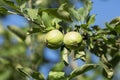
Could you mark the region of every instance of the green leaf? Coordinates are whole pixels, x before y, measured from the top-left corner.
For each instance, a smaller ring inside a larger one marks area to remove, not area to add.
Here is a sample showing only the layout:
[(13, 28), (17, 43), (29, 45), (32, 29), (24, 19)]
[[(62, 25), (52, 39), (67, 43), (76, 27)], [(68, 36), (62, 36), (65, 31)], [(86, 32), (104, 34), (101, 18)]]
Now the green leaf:
[(38, 72), (34, 72), (32, 73), (31, 74), (32, 78), (36, 79), (37, 80), (45, 80), (43, 74), (42, 74)]
[(114, 72), (111, 66), (105, 65), (103, 65), (104, 69), (103, 70), (103, 74), (106, 78), (111, 79), (113, 77), (114, 73)]
[(62, 4), (59, 8), (47, 8), (41, 9), (40, 7), (39, 11), (39, 15), (41, 15), (41, 12), (45, 11), (46, 12), (50, 15), (63, 20), (66, 21), (72, 22), (72, 20), (70, 16), (70, 13), (65, 10), (64, 8), (66, 4)]
[(87, 29), (87, 26), (89, 25), (85, 24), (81, 24), (80, 26), (82, 27), (80, 28)]
[(2, 1), (9, 7), (13, 9), (18, 12), (19, 12), (19, 8), (15, 5), (13, 1), (5, 0)]
[(22, 3), (24, 4), (20, 5), (20, 8), (22, 12), (24, 11), (26, 7), (26, 3)]
[(112, 65), (110, 64), (104, 54), (103, 53), (100, 57), (102, 64), (103, 62), (103, 69), (104, 67), (103, 71), (104, 69), (103, 74), (104, 76), (110, 79), (112, 78), (114, 73)]
[(48, 80), (66, 80), (64, 74), (66, 73), (62, 72), (54, 72), (52, 71), (49, 73)]
[(33, 20), (38, 18), (38, 9), (35, 9), (27, 8), (27, 13), (29, 17)]
[(81, 60), (86, 61), (86, 53), (83, 51), (78, 51), (75, 55), (75, 59), (83, 59)]
[(57, 14), (59, 15), (55, 15), (62, 19), (69, 21), (72, 21), (70, 15), (71, 14), (64, 9), (64, 8), (66, 5), (66, 3), (63, 3), (57, 10)]
[(115, 26), (114, 30), (118, 33), (120, 34), (120, 22)]
[(68, 66), (69, 63), (68, 57), (69, 53), (69, 52), (65, 47), (62, 52), (62, 57), (64, 61)]
[(52, 25), (55, 29), (59, 29), (61, 26), (60, 27), (59, 22), (63, 21), (57, 18), (54, 18), (52, 21)]
[(92, 4), (91, 0), (86, 0), (84, 3), (84, 8), (86, 16), (89, 14), (92, 8)]
[(43, 74), (39, 73), (40, 72), (36, 72), (29, 68), (24, 67), (24, 69), (21, 65), (17, 65), (16, 68), (20, 73), (27, 77), (31, 77), (37, 80), (44, 80), (44, 78)]
[(83, 6), (82, 8), (79, 8), (78, 11), (79, 17), (80, 15), (80, 19), (83, 23), (85, 19), (85, 14)]
[[(78, 9), (77, 11), (80, 17), (80, 19), (83, 23), (85, 21), (89, 14), (92, 8), (92, 2), (90, 0), (86, 0), (85, 2), (84, 0), (84, 7)], [(76, 17), (77, 17), (77, 16), (76, 15)]]
[(76, 10), (72, 7), (73, 8), (69, 8), (69, 13), (71, 14), (72, 18), (73, 18), (78, 21), (80, 20), (80, 15), (77, 10)]
[(88, 27), (95, 22), (95, 16), (97, 15), (92, 14), (94, 15), (89, 16), (89, 17), (87, 21), (87, 23)]
[(65, 66), (63, 61), (62, 61), (58, 63), (52, 68), (51, 72), (52, 71), (62, 71), (64, 67)]
[(115, 17), (117, 18), (112, 19), (112, 22), (111, 20), (109, 24), (118, 24), (120, 21), (120, 17)]
[(79, 75), (83, 74), (83, 73), (88, 71), (97, 67), (99, 65), (93, 64), (86, 64), (82, 66), (77, 68), (70, 73), (70, 79), (71, 79)]
[(39, 28), (33, 28), (29, 30), (28, 30), (27, 34), (31, 34), (41, 32), (41, 29)]
[(52, 27), (52, 22), (53, 18), (45, 12), (42, 12), (42, 20), (45, 26), (48, 27)]
[(18, 64), (16, 67), (17, 71), (21, 73), (23, 76), (30, 77), (29, 73), (32, 71), (28, 68), (26, 69), (22, 67), (22, 66)]
[(0, 15), (1, 17), (7, 15), (8, 11), (6, 8), (2, 7), (0, 7)]
[(106, 22), (105, 24), (108, 29), (112, 31), (114, 30), (115, 25), (110, 25), (110, 24)]
[(8, 26), (8, 29), (11, 31), (20, 38), (20, 39), (25, 40), (26, 36), (26, 33), (24, 32), (22, 32), (24, 31), (19, 28), (15, 26)]

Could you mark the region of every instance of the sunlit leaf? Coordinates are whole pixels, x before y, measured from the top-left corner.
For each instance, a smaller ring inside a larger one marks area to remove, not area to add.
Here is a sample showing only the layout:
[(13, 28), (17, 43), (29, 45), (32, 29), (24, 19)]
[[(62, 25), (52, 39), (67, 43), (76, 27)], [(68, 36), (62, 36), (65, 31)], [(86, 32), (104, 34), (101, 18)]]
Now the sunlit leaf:
[(84, 1), (84, 8), (86, 16), (88, 15), (92, 8), (92, 1), (91, 0), (88, 0)]
[(85, 14), (83, 6), (82, 8), (80, 8), (78, 9), (78, 13), (80, 17), (80, 20), (83, 22), (85, 19)]
[(25, 10), (26, 4), (27, 3), (22, 3), (24, 4), (20, 5), (20, 8), (23, 13), (23, 10)]
[(97, 15), (92, 14), (94, 15), (91, 15), (88, 19), (87, 23), (88, 27), (95, 22), (95, 16)]
[(118, 24), (120, 21), (120, 17), (115, 17), (117, 18), (112, 19), (112, 22), (111, 20), (109, 24)]
[(69, 54), (69, 52), (65, 47), (62, 52), (62, 57), (63, 59), (66, 64), (69, 64), (68, 56)]
[(93, 64), (86, 64), (84, 65), (79, 67), (74, 70), (70, 73), (70, 79), (82, 74), (85, 72), (86, 72), (97, 67), (99, 65)]
[(114, 30), (114, 27), (116, 26), (110, 25), (110, 24), (106, 22), (105, 24), (108, 29), (113, 30)]
[(52, 72), (52, 70), (49, 74), (48, 80), (66, 80), (64, 74), (66, 73), (62, 72)]
[(71, 22), (72, 20), (70, 16), (69, 12), (67, 12), (64, 8), (65, 4), (63, 4), (58, 8), (49, 8), (41, 9), (40, 7), (39, 12), (40, 15), (42, 11), (44, 11), (53, 16), (63, 20)]
[(60, 62), (58, 63), (53, 67), (51, 71), (62, 71), (65, 65), (64, 66), (64, 62)]
[(81, 60), (86, 61), (86, 53), (83, 51), (78, 51), (75, 55), (75, 59), (83, 59)]
[(72, 7), (73, 8), (69, 8), (69, 13), (70, 13), (72, 18), (78, 21), (80, 20), (81, 13), (80, 15), (77, 10), (76, 10)]
[(120, 34), (120, 22), (115, 26), (114, 30), (118, 33)]
[(27, 13), (29, 17), (33, 20), (33, 19), (37, 19), (38, 17), (38, 9), (35, 9), (27, 8)]
[(100, 57), (103, 64), (104, 72), (103, 70), (104, 74), (103, 75), (108, 78), (111, 79), (113, 77), (114, 71), (112, 66), (108, 61), (104, 54), (102, 54), (101, 57)]

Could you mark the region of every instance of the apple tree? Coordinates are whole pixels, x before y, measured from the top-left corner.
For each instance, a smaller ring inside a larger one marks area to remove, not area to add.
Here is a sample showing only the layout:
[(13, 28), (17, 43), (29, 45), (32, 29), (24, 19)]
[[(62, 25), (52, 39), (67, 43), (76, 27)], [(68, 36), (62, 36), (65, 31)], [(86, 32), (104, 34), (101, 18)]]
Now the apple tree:
[[(12, 25), (7, 26), (7, 29), (3, 29), (2, 24), (0, 27), (0, 34), (4, 36), (5, 40), (1, 47), (1, 44), (0, 47), (0, 64), (3, 66), (0, 66), (0, 75), (2, 80), (27, 80), (31, 79), (38, 80), (89, 80), (95, 80), (98, 75), (99, 75), (103, 76), (103, 80), (110, 80), (114, 77), (115, 71), (116, 68), (119, 63), (120, 59), (120, 17), (113, 18), (111, 21), (105, 22), (105, 26), (106, 27), (102, 28), (98, 25), (94, 25), (95, 21), (96, 14), (91, 14), (90, 12), (92, 9), (92, 1), (90, 0), (80, 0), (83, 5), (83, 6), (79, 8), (75, 8), (74, 4), (72, 4), (72, 2), (68, 0), (34, 0), (0, 0), (0, 16), (3, 17), (11, 14), (18, 15), (23, 17), (28, 21), (29, 25), (28, 27), (22, 28)], [(44, 75), (39, 71), (39, 67), (45, 62), (44, 56), (44, 51), (43, 51), (45, 47), (49, 48), (54, 50), (59, 49), (60, 53), (60, 57), (61, 59), (50, 71), (47, 78), (45, 79)], [(99, 60), (97, 63), (94, 63), (93, 59), (92, 59), (91, 55), (95, 55)], [(64, 68), (70, 66), (71, 70), (68, 75), (67, 73), (66, 75)], [(77, 60), (82, 60), (85, 64), (81, 65), (83, 66), (78, 66)], [(13, 44), (11, 40), (12, 40), (13, 37), (18, 39), (17, 44)], [(26, 49), (29, 48), (31, 52), (30, 56), (26, 56)], [(86, 75), (86, 71), (87, 72), (92, 70), (92, 76)]]

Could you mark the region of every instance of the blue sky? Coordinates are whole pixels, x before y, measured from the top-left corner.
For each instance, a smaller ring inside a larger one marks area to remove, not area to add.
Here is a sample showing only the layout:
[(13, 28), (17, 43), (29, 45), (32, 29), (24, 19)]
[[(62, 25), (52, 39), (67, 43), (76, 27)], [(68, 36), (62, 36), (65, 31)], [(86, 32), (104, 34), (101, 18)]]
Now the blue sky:
[(97, 14), (96, 19), (95, 25), (96, 24), (97, 24), (101, 26), (102, 27), (104, 27), (104, 23), (107, 22), (108, 22), (112, 19), (118, 16), (120, 16), (120, 8), (119, 10), (120, 6), (120, 0), (92, 0), (93, 2), (93, 8), (91, 12), (91, 14)]

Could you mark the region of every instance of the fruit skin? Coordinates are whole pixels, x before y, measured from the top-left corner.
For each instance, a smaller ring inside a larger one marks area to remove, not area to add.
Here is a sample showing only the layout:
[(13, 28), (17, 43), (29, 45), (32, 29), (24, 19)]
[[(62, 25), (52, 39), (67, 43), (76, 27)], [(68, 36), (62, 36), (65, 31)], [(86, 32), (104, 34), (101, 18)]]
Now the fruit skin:
[(68, 32), (64, 37), (64, 40), (63, 41), (65, 45), (68, 49), (74, 49), (72, 50), (78, 49), (80, 44), (81, 44), (82, 40), (82, 35), (81, 37), (80, 33), (73, 31), (72, 32)]
[(52, 49), (56, 49), (60, 48), (63, 42), (63, 35), (59, 30), (55, 29), (56, 30), (52, 30), (46, 34), (45, 41), (47, 47)]

